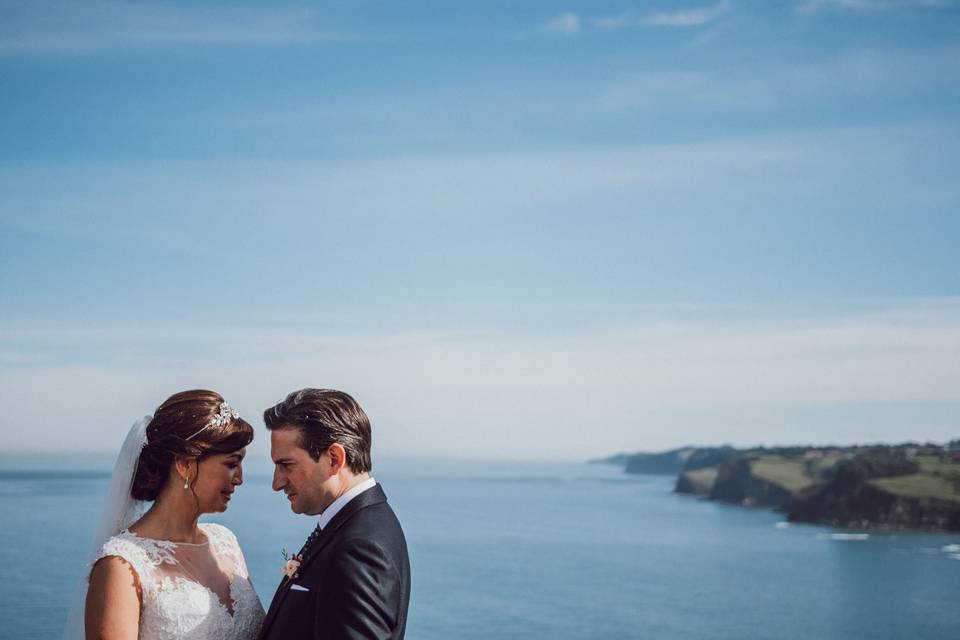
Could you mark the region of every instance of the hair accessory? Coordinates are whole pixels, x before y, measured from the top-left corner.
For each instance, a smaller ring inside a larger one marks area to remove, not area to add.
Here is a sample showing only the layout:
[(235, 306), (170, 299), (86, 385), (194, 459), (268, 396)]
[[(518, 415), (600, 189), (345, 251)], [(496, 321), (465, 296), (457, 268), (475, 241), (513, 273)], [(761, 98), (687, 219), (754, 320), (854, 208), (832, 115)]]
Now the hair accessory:
[(225, 401), (220, 404), (218, 413), (211, 418), (202, 428), (185, 439), (189, 441), (208, 428), (213, 427), (221, 427), (227, 424), (232, 420), (240, 417), (239, 413)]

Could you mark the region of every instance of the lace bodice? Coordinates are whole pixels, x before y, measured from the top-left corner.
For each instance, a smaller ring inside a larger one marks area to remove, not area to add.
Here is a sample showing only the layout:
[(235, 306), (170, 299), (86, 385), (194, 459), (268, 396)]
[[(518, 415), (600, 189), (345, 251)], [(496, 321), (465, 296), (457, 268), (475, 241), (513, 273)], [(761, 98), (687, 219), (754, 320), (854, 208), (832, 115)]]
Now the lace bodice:
[(206, 535), (208, 542), (196, 545), (144, 538), (125, 530), (109, 538), (104, 544), (98, 557), (117, 556), (128, 562), (138, 575), (142, 591), (142, 603), (139, 640), (163, 640), (174, 638), (181, 640), (255, 640), (265, 613), (251, 583), (243, 556), (236, 538), (230, 530), (218, 524), (202, 523), (198, 526)]

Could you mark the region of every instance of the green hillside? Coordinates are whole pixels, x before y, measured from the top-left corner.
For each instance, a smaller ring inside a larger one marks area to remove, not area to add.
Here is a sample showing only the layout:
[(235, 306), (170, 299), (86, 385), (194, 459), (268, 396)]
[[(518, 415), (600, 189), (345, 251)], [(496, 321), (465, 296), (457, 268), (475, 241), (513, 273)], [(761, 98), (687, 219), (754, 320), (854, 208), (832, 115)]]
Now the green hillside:
[(786, 511), (789, 519), (840, 526), (959, 531), (960, 527), (960, 440), (945, 445), (915, 444), (838, 447), (791, 447), (739, 449), (728, 447), (693, 449), (678, 476), (674, 491), (739, 505), (773, 507)]

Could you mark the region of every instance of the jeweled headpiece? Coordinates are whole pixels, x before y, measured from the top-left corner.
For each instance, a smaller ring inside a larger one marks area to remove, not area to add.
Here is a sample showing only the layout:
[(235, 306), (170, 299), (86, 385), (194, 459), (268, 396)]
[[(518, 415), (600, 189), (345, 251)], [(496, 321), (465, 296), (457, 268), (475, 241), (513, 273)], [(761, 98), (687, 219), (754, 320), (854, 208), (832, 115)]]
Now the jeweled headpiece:
[(239, 418), (240, 414), (225, 401), (219, 405), (218, 413), (211, 418), (202, 428), (185, 439), (189, 441), (205, 430), (211, 427), (221, 427), (227, 425), (231, 420)]

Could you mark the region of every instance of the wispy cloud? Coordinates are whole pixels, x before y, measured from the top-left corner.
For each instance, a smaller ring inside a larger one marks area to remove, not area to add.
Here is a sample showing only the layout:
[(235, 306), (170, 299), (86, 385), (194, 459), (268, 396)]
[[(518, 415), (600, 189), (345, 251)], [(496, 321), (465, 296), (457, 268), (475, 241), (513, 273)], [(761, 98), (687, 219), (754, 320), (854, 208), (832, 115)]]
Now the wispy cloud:
[(797, 13), (810, 13), (822, 10), (857, 11), (865, 12), (870, 11), (881, 11), (898, 9), (921, 8), (933, 9), (950, 7), (956, 4), (955, 0), (807, 0), (796, 6)]
[(716, 21), (730, 10), (730, 3), (726, 0), (722, 0), (716, 4), (677, 10), (642, 14), (634, 12), (629, 12), (613, 16), (607, 16), (594, 19), (592, 23), (596, 28), (606, 30), (641, 27), (662, 27), (683, 28), (696, 27)]
[(773, 109), (804, 103), (815, 105), (827, 101), (834, 103), (841, 99), (880, 100), (891, 103), (902, 100), (943, 93), (956, 95), (960, 90), (960, 81), (955, 75), (945, 74), (942, 70), (955, 67), (960, 61), (960, 47), (938, 47), (929, 49), (903, 50), (860, 50), (814, 62), (787, 65), (758, 63), (748, 69), (731, 68), (707, 71), (693, 68), (688, 70), (666, 70), (629, 76), (610, 84), (598, 93), (597, 104), (601, 110), (613, 112), (628, 110), (657, 111), (672, 107), (695, 108)]
[(215, 7), (174, 6), (159, 4), (135, 4), (120, 2), (77, 3), (60, 0), (40, 0), (17, 10), (9, 10), (0, 29), (0, 55), (75, 55), (134, 49), (145, 49), (187, 45), (222, 46), (266, 46), (349, 40), (352, 36), (324, 28), (317, 13), (309, 9), (266, 9), (237, 7), (226, 5)]
[[(599, 212), (609, 205), (609, 216), (621, 215), (624, 201), (645, 203), (642, 209), (731, 213), (720, 205), (734, 194), (749, 190), (753, 199), (783, 212), (790, 198), (803, 196), (814, 183), (838, 196), (853, 185), (884, 184), (883, 200), (907, 198), (916, 206), (918, 170), (953, 146), (946, 142), (957, 138), (956, 126), (841, 128), (680, 144), (648, 145), (561, 151), (418, 155), (365, 161), (331, 162), (257, 159), (87, 163), (82, 166), (26, 165), (0, 167), (0, 229), (8, 233), (26, 232), (66, 238), (74, 242), (96, 241), (105, 233), (121, 244), (146, 243), (188, 253), (204, 251), (209, 237), (218, 236), (229, 242), (252, 236), (270, 240), (270, 223), (298, 229), (302, 237), (328, 232), (331, 224), (347, 230), (362, 221), (403, 221), (413, 225), (478, 218), (499, 223), (531, 216), (551, 218), (575, 212), (578, 203), (589, 202)], [(683, 92), (700, 82), (699, 75), (664, 79), (650, 94), (663, 94), (672, 82)], [(610, 95), (611, 108), (634, 108), (640, 97), (628, 86), (625, 95)], [(168, 234), (171, 224), (197, 229), (197, 234)], [(869, 206), (869, 193), (857, 195), (861, 206)], [(131, 223), (130, 210), (139, 212), (135, 223)], [(631, 208), (631, 218), (641, 211)]]
[[(227, 329), (147, 326), (57, 330), (4, 326), (2, 335), (22, 346), (38, 342), (68, 351), (80, 345), (97, 348), (99, 363), (57, 363), (26, 365), (9, 358), (0, 362), (0, 397), (7, 425), (70, 425), (69, 429), (44, 428), (32, 437), (32, 445), (44, 449), (89, 448), (91, 441), (114, 447), (130, 422), (179, 389), (198, 386), (218, 389), (246, 415), (255, 416), (290, 390), (312, 384), (345, 388), (362, 400), (376, 423), (378, 448), (382, 453), (503, 456), (505, 446), (514, 457), (585, 457), (624, 448), (659, 447), (724, 439), (737, 443), (870, 440), (918, 438), (944, 439), (955, 434), (955, 408), (960, 405), (960, 310), (956, 301), (916, 302), (867, 314), (759, 319), (745, 308), (743, 321), (711, 321), (707, 309), (695, 321), (650, 320), (622, 328), (534, 336), (509, 333), (407, 332), (375, 333), (259, 327)], [(785, 422), (807, 420), (816, 413), (817, 422), (778, 431)], [(0, 448), (14, 446), (8, 430)], [(49, 403), (49, 389), (57, 389), (57, 403)]]
[[(202, 228), (204, 233), (247, 233), (265, 211), (284, 211), (286, 219), (312, 225), (317, 211), (336, 212), (345, 222), (361, 217), (423, 219), (502, 215), (508, 218), (543, 205), (550, 210), (572, 200), (625, 189), (656, 192), (716, 180), (722, 184), (739, 174), (794, 159), (794, 153), (780, 140), (761, 139), (700, 144), (657, 145), (573, 151), (419, 155), (364, 162), (329, 163), (301, 161), (238, 160), (209, 163), (201, 161), (88, 164), (81, 168), (25, 166), (0, 168), (0, 208), (8, 212), (0, 222), (0, 228), (28, 230), (90, 239), (105, 228), (134, 234), (124, 240), (134, 241), (165, 236), (160, 230), (174, 219)], [(137, 225), (124, 224), (133, 205), (142, 216)], [(175, 192), (177, 205), (159, 194)], [(275, 176), (267, 182), (255, 178), (264, 175)], [(222, 217), (210, 211), (230, 211)], [(55, 189), (41, 188), (55, 182)]]
[[(714, 5), (694, 7), (677, 10), (645, 13), (627, 12), (616, 15), (593, 18), (588, 22), (591, 27), (598, 30), (611, 30), (631, 28), (686, 28), (702, 26), (716, 21), (729, 11), (731, 7), (729, 0), (722, 0)], [(541, 31), (557, 35), (578, 35), (583, 29), (583, 20), (576, 13), (566, 12), (549, 20), (541, 27)]]
[(575, 35), (579, 33), (581, 28), (581, 21), (578, 15), (571, 12), (565, 12), (549, 20), (543, 25), (542, 30), (548, 33), (563, 35)]

